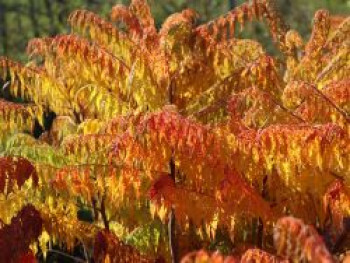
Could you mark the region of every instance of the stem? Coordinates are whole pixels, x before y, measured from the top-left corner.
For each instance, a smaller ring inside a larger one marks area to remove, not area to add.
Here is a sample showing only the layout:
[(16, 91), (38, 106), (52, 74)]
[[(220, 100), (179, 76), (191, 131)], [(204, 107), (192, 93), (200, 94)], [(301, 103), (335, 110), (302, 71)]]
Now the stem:
[(102, 219), (106, 230), (109, 231), (109, 224), (106, 213), (105, 206), (105, 197), (103, 197), (101, 201), (101, 212), (100, 210), (102, 218)]
[(175, 75), (170, 79), (170, 83), (168, 89), (169, 103), (172, 104), (173, 104), (174, 96), (175, 84), (174, 79)]
[[(257, 246), (261, 248), (263, 248), (263, 239), (264, 227), (263, 222), (261, 218), (258, 218), (257, 227)], [(263, 198), (266, 198), (267, 196), (267, 182), (268, 178), (266, 175), (263, 180), (262, 191), (261, 195), (262, 195)]]
[(92, 200), (92, 204), (94, 215), (94, 221), (98, 221), (99, 215), (99, 213), (97, 207), (97, 202), (95, 197), (93, 197)]
[[(179, 262), (178, 257), (177, 249), (176, 230), (176, 221), (174, 208), (172, 208), (170, 213), (169, 216), (168, 228), (169, 244), (171, 255), (171, 263), (175, 263)], [(168, 90), (168, 99), (170, 104), (174, 104), (174, 95), (176, 86), (175, 79), (178, 73), (176, 73), (172, 76), (171, 76), (169, 85)], [(169, 165), (170, 171), (170, 175), (175, 184), (176, 169), (173, 154), (172, 152), (172, 156)]]
[(175, 224), (176, 222), (174, 209), (172, 207), (172, 209), (169, 216), (168, 230), (169, 236), (169, 241), (172, 263), (176, 263), (179, 262), (178, 259), (177, 248), (176, 237)]
[[(177, 247), (176, 232), (176, 223), (175, 212), (173, 208), (172, 207), (169, 217), (168, 229), (169, 239), (169, 244), (171, 253), (172, 263), (176, 263), (179, 262), (178, 259)], [(173, 158), (171, 158), (169, 166), (170, 166), (170, 174), (171, 178), (175, 181), (175, 175), (176, 171), (175, 168), (175, 164)]]
[(258, 218), (257, 225), (257, 238), (256, 243), (257, 241), (257, 245), (259, 248), (263, 248), (263, 238), (264, 226), (261, 218)]

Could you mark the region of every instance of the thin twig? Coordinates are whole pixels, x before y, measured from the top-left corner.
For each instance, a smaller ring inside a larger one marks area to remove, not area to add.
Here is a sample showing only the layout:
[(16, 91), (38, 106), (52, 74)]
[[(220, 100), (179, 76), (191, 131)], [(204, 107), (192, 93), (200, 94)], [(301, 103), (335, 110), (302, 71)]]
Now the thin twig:
[(271, 101), (277, 106), (281, 108), (283, 110), (292, 116), (296, 118), (300, 121), (304, 123), (307, 122), (299, 116), (297, 115), (292, 111), (285, 107), (274, 99), (271, 95), (270, 97)]
[[(315, 84), (309, 83), (307, 83), (315, 92), (327, 102), (341, 114), (349, 124), (350, 122), (350, 118), (349, 118), (347, 113), (340, 108), (329, 98), (318, 89)], [(326, 85), (325, 89), (327, 87)]]
[(83, 241), (81, 239), (80, 241), (83, 248), (85, 258), (87, 263), (89, 263), (89, 258), (87, 250), (85, 245)]

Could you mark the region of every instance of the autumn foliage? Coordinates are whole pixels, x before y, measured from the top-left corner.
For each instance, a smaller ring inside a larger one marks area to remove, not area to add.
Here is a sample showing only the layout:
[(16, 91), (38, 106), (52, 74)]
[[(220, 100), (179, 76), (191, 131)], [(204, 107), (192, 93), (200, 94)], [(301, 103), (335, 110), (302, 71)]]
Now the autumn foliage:
[[(199, 14), (189, 9), (170, 16), (158, 30), (146, 0), (132, 0), (129, 6), (117, 5), (112, 9), (109, 21), (87, 10), (77, 10), (68, 17), (71, 34), (34, 39), (28, 45), (29, 62), (25, 65), (0, 57), (0, 75), (3, 86), (0, 103), (0, 249), (11, 248), (5, 255), (7, 262), (16, 262), (53, 253), (52, 244), (72, 255), (77, 246), (84, 251), (84, 260), (93, 259), (97, 262), (171, 262), (233, 262), (336, 262), (341, 254), (348, 250), (350, 206), (350, 67), (349, 62), (350, 18), (334, 17), (325, 10), (316, 12), (310, 38), (305, 40), (284, 22), (272, 0), (251, 0), (213, 21), (198, 26)], [(277, 55), (268, 54), (258, 41), (237, 38), (247, 23), (254, 20), (264, 22), (278, 50)]]

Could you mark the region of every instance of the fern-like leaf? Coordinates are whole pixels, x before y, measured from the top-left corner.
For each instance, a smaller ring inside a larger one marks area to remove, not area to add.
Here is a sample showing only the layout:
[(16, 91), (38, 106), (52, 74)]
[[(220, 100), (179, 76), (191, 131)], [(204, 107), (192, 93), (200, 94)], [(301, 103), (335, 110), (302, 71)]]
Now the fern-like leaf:
[(113, 234), (106, 231), (101, 231), (96, 234), (94, 248), (94, 258), (96, 262), (104, 261), (108, 259), (111, 262), (120, 262), (121, 259), (131, 263), (137, 262), (143, 263), (150, 262), (154, 262), (154, 259), (149, 258), (140, 254), (137, 250), (130, 246), (123, 243), (115, 236)]
[(36, 172), (35, 167), (27, 160), (23, 158), (19, 157), (0, 157), (0, 192), (9, 194), (16, 185), (20, 189), (24, 183), (31, 178), (32, 180), (32, 184), (34, 187), (38, 185), (38, 176)]
[[(43, 223), (39, 212), (31, 205), (27, 205), (19, 211), (17, 215), (13, 217), (10, 224), (0, 227), (0, 246), (1, 260), (4, 262), (15, 263), (26, 258), (26, 256), (29, 252), (29, 246), (38, 238), (42, 231)], [(29, 259), (33, 257), (29, 257)]]
[(322, 239), (318, 234), (316, 230), (311, 226), (304, 224), (302, 220), (290, 217), (285, 217), (278, 220), (274, 232), (274, 240), (275, 246), (279, 255), (283, 256), (291, 260), (299, 261), (299, 262), (304, 260), (308, 262), (335, 262), (326, 247)]

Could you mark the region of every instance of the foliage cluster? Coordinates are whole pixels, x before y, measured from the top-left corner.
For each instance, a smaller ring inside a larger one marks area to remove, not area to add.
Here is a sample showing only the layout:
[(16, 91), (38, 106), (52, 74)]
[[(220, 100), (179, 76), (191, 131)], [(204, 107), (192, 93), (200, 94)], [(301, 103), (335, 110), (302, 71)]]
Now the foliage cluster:
[[(146, 0), (133, 0), (129, 6), (117, 5), (112, 8), (109, 21), (87, 10), (75, 10), (67, 19), (73, 33), (30, 40), (27, 49), (30, 59), (25, 66), (6, 57), (0, 58), (0, 76), (3, 82), (0, 104), (0, 251), (5, 251), (10, 244), (11, 252), (7, 262), (18, 262), (54, 252), (53, 245), (71, 252), (78, 247), (82, 248), (84, 260), (99, 262), (177, 262), (183, 257), (183, 262), (277, 262), (281, 261), (334, 262), (340, 254), (349, 248), (346, 244), (350, 211), (350, 78), (350, 18), (335, 18), (323, 9), (315, 14), (311, 38), (306, 41), (286, 24), (273, 0), (250, 0), (210, 22), (197, 25), (198, 14), (189, 8), (169, 16), (158, 31)], [(236, 37), (252, 19), (265, 23), (282, 57), (273, 57), (256, 41)], [(223, 253), (191, 252), (200, 248), (218, 250)]]

